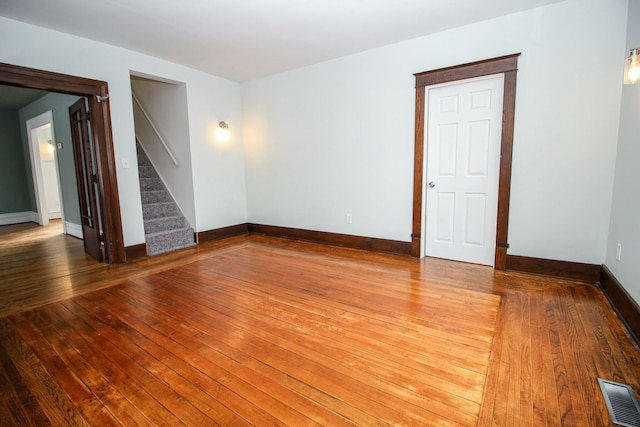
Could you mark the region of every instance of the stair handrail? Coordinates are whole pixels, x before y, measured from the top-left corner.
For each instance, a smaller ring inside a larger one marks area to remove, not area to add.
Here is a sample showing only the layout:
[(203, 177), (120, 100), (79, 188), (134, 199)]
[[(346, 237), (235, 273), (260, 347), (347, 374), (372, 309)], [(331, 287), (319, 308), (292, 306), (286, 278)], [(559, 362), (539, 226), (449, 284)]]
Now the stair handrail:
[(132, 97), (138, 106), (150, 125), (153, 130), (157, 136), (165, 150), (173, 162), (175, 166), (178, 166), (178, 162), (176, 158), (156, 127), (153, 122), (149, 115), (134, 92), (132, 90)]

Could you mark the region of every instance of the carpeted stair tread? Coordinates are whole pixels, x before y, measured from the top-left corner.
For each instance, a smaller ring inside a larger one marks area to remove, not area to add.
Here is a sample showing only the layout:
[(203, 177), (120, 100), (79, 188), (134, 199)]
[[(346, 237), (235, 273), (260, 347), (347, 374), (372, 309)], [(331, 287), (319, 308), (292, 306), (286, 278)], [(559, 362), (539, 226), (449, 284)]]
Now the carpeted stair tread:
[(179, 229), (148, 234), (146, 236), (149, 255), (155, 255), (189, 247), (195, 246), (194, 233), (192, 228), (185, 228)]
[(164, 190), (152, 190), (148, 191), (141, 191), (142, 201), (143, 206), (145, 205), (164, 202), (173, 202), (172, 198), (168, 192)]
[(144, 178), (157, 178), (157, 174), (153, 166), (149, 165), (139, 165), (138, 168), (139, 177)]
[(191, 227), (183, 227), (185, 228), (174, 229), (165, 231), (161, 231), (153, 233), (146, 234), (146, 237), (151, 237), (151, 238), (159, 236), (165, 235), (176, 232), (181, 232), (190, 231), (192, 234), (193, 232)]
[(142, 149), (138, 145), (138, 169), (142, 203), (144, 226), (148, 256), (156, 255), (184, 248), (195, 246), (194, 232), (182, 214), (179, 208), (165, 187), (157, 172)]
[(144, 220), (145, 234), (151, 234), (156, 233), (162, 231), (169, 231), (171, 230), (185, 228), (186, 224), (184, 217), (175, 215), (173, 216), (169, 216)]
[(154, 219), (171, 216), (176, 216), (180, 215), (180, 214), (174, 202), (168, 201), (163, 202), (149, 203), (143, 204), (143, 217), (145, 220), (150, 219)]
[(157, 178), (144, 178), (140, 177), (139, 179), (141, 191), (154, 191), (165, 190), (161, 180)]

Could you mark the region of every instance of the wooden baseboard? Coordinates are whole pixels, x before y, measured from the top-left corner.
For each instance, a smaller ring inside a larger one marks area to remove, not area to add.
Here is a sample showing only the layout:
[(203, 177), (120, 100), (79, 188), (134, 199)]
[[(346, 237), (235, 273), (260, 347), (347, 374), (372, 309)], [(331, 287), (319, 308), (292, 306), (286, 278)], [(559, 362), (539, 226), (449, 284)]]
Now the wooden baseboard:
[(249, 233), (249, 225), (245, 223), (241, 224), (200, 232), (196, 232), (196, 242), (200, 243), (208, 241), (214, 241), (229, 237), (241, 235)]
[(638, 346), (640, 346), (640, 307), (628, 293), (622, 285), (605, 265), (603, 265), (601, 271), (599, 283), (600, 287), (628, 330)]
[(141, 244), (135, 245), (125, 247), (125, 258), (127, 262), (137, 259), (143, 258), (148, 256), (146, 242)]
[(403, 255), (411, 255), (412, 251), (412, 242), (406, 242), (366, 237), (333, 233), (317, 231), (265, 225), (255, 224), (248, 224), (249, 232), (271, 236), (331, 245), (367, 250), (377, 252), (382, 252)]
[(593, 283), (597, 283), (600, 279), (601, 269), (601, 265), (571, 262), (512, 255), (506, 255), (506, 270), (537, 274)]
[(251, 233), (261, 234), (269, 236), (340, 246), (373, 251), (404, 255), (411, 255), (413, 243), (382, 239), (325, 232), (292, 228), (257, 224), (246, 223), (196, 233), (196, 239), (197, 243), (219, 240), (224, 238)]

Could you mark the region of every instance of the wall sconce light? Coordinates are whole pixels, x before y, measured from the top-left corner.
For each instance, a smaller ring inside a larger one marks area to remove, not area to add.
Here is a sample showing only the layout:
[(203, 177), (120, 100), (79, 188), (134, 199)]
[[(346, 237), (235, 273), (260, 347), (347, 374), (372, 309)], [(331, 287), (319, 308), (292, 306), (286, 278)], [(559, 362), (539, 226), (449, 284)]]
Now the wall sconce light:
[(48, 140), (48, 147), (47, 145), (48, 152), (53, 153), (55, 151), (55, 147), (52, 141), (53, 140)]
[(640, 79), (640, 48), (631, 48), (629, 56), (625, 59), (624, 78), (624, 84), (633, 84), (637, 83)]
[(219, 128), (216, 132), (216, 136), (218, 140), (222, 141), (226, 141), (230, 138), (230, 134), (229, 127), (227, 123), (223, 121), (222, 121), (220, 122), (219, 123)]

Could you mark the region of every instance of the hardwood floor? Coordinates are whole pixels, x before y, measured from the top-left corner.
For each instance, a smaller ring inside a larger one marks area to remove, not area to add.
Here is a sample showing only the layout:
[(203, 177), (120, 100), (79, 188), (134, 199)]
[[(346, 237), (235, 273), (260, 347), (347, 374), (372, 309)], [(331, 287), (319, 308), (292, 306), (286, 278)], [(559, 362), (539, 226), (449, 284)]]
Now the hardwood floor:
[(0, 317), (4, 317), (23, 310), (36, 307), (115, 284), (122, 280), (161, 271), (182, 264), (213, 256), (236, 240), (231, 239), (221, 244), (213, 242), (190, 251), (179, 251), (159, 257), (147, 258), (125, 264), (110, 265), (99, 263), (84, 253), (82, 240), (63, 234), (60, 220), (52, 220), (49, 226), (41, 227), (33, 223), (20, 224), (0, 227)]
[(38, 227), (15, 226), (13, 231), (0, 226), (0, 425), (510, 425), (612, 425), (597, 383), (597, 376), (640, 388), (640, 354), (597, 286), (523, 274), (496, 272), (490, 268), (434, 259), (414, 259), (256, 236), (240, 237), (122, 265), (105, 266), (84, 256), (81, 241), (55, 233), (36, 245), (35, 235), (49, 232)]

